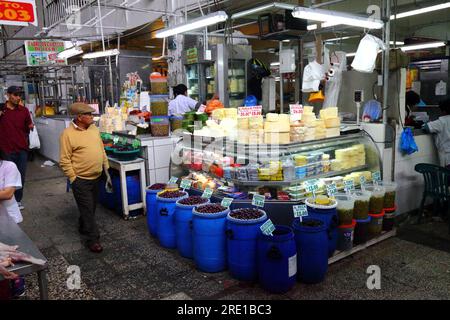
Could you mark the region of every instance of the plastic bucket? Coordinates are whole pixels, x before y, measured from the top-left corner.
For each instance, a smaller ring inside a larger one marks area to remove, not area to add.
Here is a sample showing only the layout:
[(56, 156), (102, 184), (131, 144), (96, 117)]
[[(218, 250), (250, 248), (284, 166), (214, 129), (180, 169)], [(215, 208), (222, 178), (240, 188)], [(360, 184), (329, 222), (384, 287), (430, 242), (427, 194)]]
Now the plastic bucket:
[(371, 196), (369, 206), (369, 213), (376, 214), (381, 214), (384, 208), (384, 201), (385, 191), (384, 187), (377, 185), (373, 185), (375, 186), (367, 186), (366, 189), (369, 192), (371, 192)]
[(368, 229), (371, 219), (370, 215), (367, 219), (360, 220), (356, 219), (356, 224), (354, 232), (354, 242), (353, 240), (354, 245), (357, 245), (362, 244), (367, 242), (369, 234)]
[(158, 193), (164, 190), (158, 190), (146, 189), (146, 208), (147, 212), (146, 213), (147, 225), (149, 232), (152, 236), (157, 237), (157, 214), (158, 216), (157, 207), (157, 193)]
[(193, 255), (196, 266), (200, 271), (207, 272), (219, 272), (225, 270), (227, 266), (226, 247), (227, 243), (226, 238), (226, 217), (230, 210), (228, 209), (218, 213), (210, 214), (200, 213), (195, 210), (204, 205), (201, 205), (193, 209), (193, 217), (192, 221), (193, 231)]
[(385, 188), (384, 203), (384, 208), (394, 208), (396, 204), (395, 202), (396, 198), (397, 183), (396, 182), (388, 181), (382, 181), (377, 184)]
[(382, 229), (384, 231), (391, 231), (393, 228), (395, 224), (396, 212), (396, 208), (394, 207), (395, 208), (385, 209), (384, 210), (385, 214), (383, 218), (383, 222)]
[(112, 194), (107, 192), (106, 191), (105, 187), (106, 181), (105, 179), (101, 179), (99, 183), (99, 192), (98, 196), (100, 204), (101, 204), (106, 208), (113, 210), (116, 208), (116, 197), (113, 190)]
[(308, 226), (301, 224), (299, 219), (294, 220), (293, 225), (297, 250), (297, 266), (298, 270), (297, 277), (299, 281), (306, 283), (318, 283), (324, 280), (328, 267), (328, 241), (329, 239), (327, 229), (326, 221), (323, 219), (315, 217), (305, 217), (302, 222), (308, 222), (317, 221), (322, 224), (318, 226)]
[[(191, 259), (193, 258), (192, 227), (192, 219), (193, 215), (192, 212), (194, 207), (199, 205), (186, 205), (180, 204), (178, 200), (176, 203), (175, 218), (175, 223), (176, 245), (177, 249), (180, 255), (183, 257)], [(209, 199), (205, 203), (209, 203)]]
[(293, 230), (288, 226), (275, 225), (275, 229), (272, 236), (263, 235), (261, 231), (258, 236), (257, 247), (257, 265), (259, 282), (262, 288), (272, 293), (284, 293), (288, 291), (295, 285), (297, 270), (297, 260), (296, 247)]
[(344, 225), (340, 225), (338, 228), (338, 237), (337, 250), (342, 251), (351, 250), (353, 246), (354, 235), (354, 231), (356, 224), (356, 220), (352, 220), (351, 224)]
[(188, 196), (187, 192), (184, 192), (184, 196), (176, 198), (163, 198), (157, 195), (157, 236), (159, 240), (160, 245), (166, 248), (176, 248), (175, 217), (174, 215), (177, 201), (184, 198)]
[(371, 236), (375, 236), (380, 234), (382, 230), (383, 223), (384, 211), (382, 213), (376, 214), (369, 214), (370, 218), (371, 216), (371, 221), (368, 228), (369, 233)]
[(351, 194), (355, 201), (354, 206), (353, 215), (354, 219), (359, 220), (364, 220), (368, 218), (371, 193), (367, 191), (356, 191)]
[(353, 217), (353, 212), (355, 200), (351, 195), (343, 194), (337, 194), (333, 197), (336, 199), (337, 203), (337, 212), (340, 226), (341, 225), (347, 225), (352, 223)]
[[(140, 178), (139, 171), (131, 171), (127, 172), (126, 181), (127, 189), (128, 205), (134, 204), (138, 203), (142, 201), (141, 195), (141, 191)], [(111, 177), (113, 188), (113, 193), (115, 198), (116, 212), (121, 215), (123, 214), (122, 201), (122, 192), (120, 178), (119, 174), (114, 172), (114, 173)], [(130, 216), (134, 216), (142, 211), (142, 209), (130, 211)]]
[(334, 253), (336, 249), (337, 241), (337, 233), (338, 219), (336, 207), (337, 207), (337, 202), (332, 205), (325, 206), (319, 205), (314, 204), (310, 202), (310, 198), (305, 201), (307, 208), (309, 217), (316, 218), (324, 220), (327, 226), (328, 231), (329, 235), (328, 246), (328, 256), (331, 257)]
[(228, 265), (231, 275), (238, 280), (247, 281), (255, 281), (257, 278), (257, 267), (256, 263), (257, 259), (257, 242), (258, 236), (261, 232), (260, 227), (267, 219), (267, 215), (265, 211), (259, 210), (264, 215), (257, 219), (247, 220), (237, 219), (230, 216), (232, 212), (227, 215), (227, 228), (226, 232), (227, 236), (227, 247)]

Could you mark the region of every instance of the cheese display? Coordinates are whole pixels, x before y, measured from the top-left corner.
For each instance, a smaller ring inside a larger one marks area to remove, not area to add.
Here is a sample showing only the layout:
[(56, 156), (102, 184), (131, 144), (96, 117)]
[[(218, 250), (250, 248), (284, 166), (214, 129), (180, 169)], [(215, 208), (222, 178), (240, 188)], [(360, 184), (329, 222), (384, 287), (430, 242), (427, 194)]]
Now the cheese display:
[(339, 128), (340, 126), (340, 119), (338, 117), (334, 117), (332, 118), (328, 118), (324, 119), (324, 121), (326, 128)]
[(264, 127), (264, 121), (263, 116), (253, 116), (255, 117), (251, 117), (248, 119), (248, 123), (249, 129), (263, 129)]
[(334, 128), (327, 128), (326, 131), (326, 138), (330, 138), (340, 136), (340, 128), (338, 127)]
[[(365, 160), (365, 150), (364, 145), (360, 144), (348, 148), (335, 150), (335, 159), (340, 162), (334, 166), (342, 167), (342, 170), (348, 169), (356, 167), (365, 165), (366, 161)], [(332, 166), (333, 168), (333, 161)]]
[(269, 144), (288, 144), (290, 141), (290, 136), (289, 132), (266, 132), (265, 130), (264, 137), (264, 143)]
[(271, 122), (278, 122), (279, 120), (279, 114), (272, 113), (268, 113), (267, 115), (266, 113), (266, 121)]

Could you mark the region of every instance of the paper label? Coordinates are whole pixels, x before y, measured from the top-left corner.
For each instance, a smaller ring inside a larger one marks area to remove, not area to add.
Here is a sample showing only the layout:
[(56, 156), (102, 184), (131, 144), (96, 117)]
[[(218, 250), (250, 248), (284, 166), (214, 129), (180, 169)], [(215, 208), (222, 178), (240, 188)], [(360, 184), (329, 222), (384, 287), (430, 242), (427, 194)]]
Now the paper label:
[(168, 184), (176, 184), (178, 180), (178, 178), (173, 176), (172, 176), (168, 182)]
[(291, 120), (301, 120), (303, 112), (303, 106), (301, 105), (289, 105), (290, 109)]
[(213, 191), (211, 188), (206, 188), (203, 193), (201, 197), (204, 198), (210, 199), (211, 195), (212, 197)]
[(305, 190), (308, 192), (314, 192), (318, 190), (318, 185), (316, 180), (309, 180), (305, 182)]
[(353, 180), (345, 180), (344, 183), (344, 190), (347, 192), (354, 190), (354, 184)]
[(295, 255), (291, 257), (288, 259), (289, 271), (289, 278), (290, 278), (296, 275), (297, 271), (297, 256), (295, 253)]
[(252, 205), (259, 207), (264, 207), (265, 200), (265, 196), (259, 195), (254, 195), (252, 201)]
[(381, 181), (381, 175), (379, 171), (374, 172), (372, 174), (372, 178), (374, 182), (375, 182)]
[(361, 187), (365, 187), (366, 181), (366, 180), (365, 176), (361, 176), (360, 179), (360, 181)]
[(334, 197), (334, 196), (337, 192), (337, 188), (335, 184), (336, 183), (332, 183), (326, 186), (327, 190), (327, 193), (329, 197)]
[(181, 182), (180, 188), (184, 189), (185, 190), (189, 190), (191, 186), (192, 182), (191, 180), (187, 180), (183, 179)]
[(229, 207), (233, 201), (234, 200), (233, 198), (229, 198), (225, 197), (221, 202), (221, 206), (225, 207)]
[(306, 205), (294, 205), (293, 208), (294, 213), (294, 217), (297, 217), (295, 218), (301, 217), (308, 216), (307, 208)]
[(268, 219), (264, 224), (260, 226), (260, 230), (261, 230), (263, 234), (268, 235), (274, 236), (272, 234), (275, 229), (275, 227), (270, 219)]
[(241, 117), (249, 117), (262, 115), (262, 106), (253, 106), (251, 107), (238, 107), (238, 116)]

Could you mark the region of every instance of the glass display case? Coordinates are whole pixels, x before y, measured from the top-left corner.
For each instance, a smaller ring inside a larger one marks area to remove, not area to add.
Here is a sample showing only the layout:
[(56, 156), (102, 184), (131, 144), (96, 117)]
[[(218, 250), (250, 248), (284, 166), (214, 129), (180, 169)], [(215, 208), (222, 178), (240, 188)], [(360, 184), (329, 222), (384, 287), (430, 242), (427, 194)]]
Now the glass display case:
[(246, 60), (242, 59), (230, 59), (228, 62), (228, 76), (229, 98), (229, 106), (234, 108), (240, 107), (244, 105), (244, 100), (246, 96)]
[(206, 91), (206, 95), (204, 100), (210, 100), (214, 96), (217, 91), (216, 80), (216, 74), (214, 62), (210, 64), (206, 64), (204, 65), (205, 69), (205, 73)]
[(359, 187), (362, 175), (370, 183), (373, 172), (380, 172), (382, 167), (379, 152), (370, 136), (362, 132), (337, 137), (300, 143), (292, 143), (280, 145), (272, 144), (244, 144), (225, 138), (214, 138), (183, 134), (172, 155), (171, 164), (171, 176), (193, 180), (191, 192), (201, 194), (206, 187), (214, 189), (212, 201), (219, 201), (225, 197), (233, 198), (232, 208), (248, 207), (251, 203), (252, 194), (266, 195), (266, 203), (264, 208), (274, 223), (289, 223), (293, 219), (292, 205), (300, 204), (302, 200), (311, 195), (307, 186), (313, 181), (317, 186), (316, 194), (325, 193), (327, 184), (334, 183), (338, 191), (344, 189), (345, 181), (352, 180), (355, 188)]
[(199, 100), (200, 96), (201, 83), (200, 76), (200, 64), (191, 64), (185, 66), (186, 70), (186, 75), (188, 92), (188, 96), (196, 100)]

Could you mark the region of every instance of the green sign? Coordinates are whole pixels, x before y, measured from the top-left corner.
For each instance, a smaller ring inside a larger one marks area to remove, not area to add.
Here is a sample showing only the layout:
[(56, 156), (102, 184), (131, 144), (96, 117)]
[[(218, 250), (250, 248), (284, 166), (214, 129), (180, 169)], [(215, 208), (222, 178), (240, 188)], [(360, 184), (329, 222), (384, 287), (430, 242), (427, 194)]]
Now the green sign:
[(173, 176), (172, 176), (168, 182), (168, 184), (176, 184), (178, 180), (178, 178)]
[(114, 136), (113, 140), (114, 144), (117, 144), (118, 143), (120, 138), (118, 136)]
[(293, 205), (294, 217), (298, 218), (299, 217), (308, 216), (307, 208), (306, 205), (295, 205), (294, 207)]
[(381, 181), (381, 175), (379, 171), (374, 172), (372, 174), (372, 178), (374, 182), (378, 182)]
[(198, 52), (197, 48), (194, 47), (186, 50), (186, 60), (187, 64), (193, 64), (198, 63)]
[(254, 195), (252, 201), (252, 205), (259, 207), (264, 207), (265, 200), (265, 196), (259, 195)]
[(58, 58), (58, 54), (66, 49), (65, 48), (64, 41), (43, 41), (27, 40), (24, 42), (25, 48), (25, 52), (27, 64), (29, 66), (58, 66), (67, 65), (67, 59)]
[(268, 235), (269, 235), (273, 236), (273, 232), (275, 229), (275, 227), (270, 219), (268, 219), (264, 224), (260, 226), (260, 230), (261, 230), (263, 234)]
[(191, 186), (192, 182), (193, 181), (189, 180), (183, 179), (181, 182), (180, 188), (184, 189), (182, 190), (187, 190), (185, 189), (189, 190)]
[(334, 197), (334, 196), (337, 192), (337, 188), (335, 184), (336, 183), (332, 183), (326, 186), (327, 190), (327, 193), (329, 197)]
[(201, 197), (203, 198), (207, 198), (208, 199), (212, 196), (213, 192), (214, 191), (210, 188), (205, 188), (205, 189)]
[(354, 190), (354, 184), (353, 180), (345, 180), (344, 183), (344, 189), (346, 192), (350, 192), (350, 191)]
[(233, 201), (234, 200), (233, 198), (229, 198), (225, 197), (225, 199), (224, 197), (221, 203), (221, 206), (225, 207), (229, 207)]

